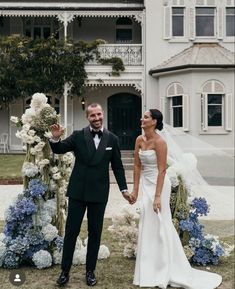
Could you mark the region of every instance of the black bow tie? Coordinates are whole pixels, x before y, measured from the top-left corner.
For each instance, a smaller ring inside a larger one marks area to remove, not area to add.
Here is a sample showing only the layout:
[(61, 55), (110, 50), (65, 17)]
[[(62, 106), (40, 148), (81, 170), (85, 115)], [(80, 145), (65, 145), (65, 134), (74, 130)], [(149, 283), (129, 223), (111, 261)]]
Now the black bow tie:
[(101, 138), (103, 134), (103, 133), (100, 129), (99, 131), (91, 130), (91, 133), (94, 139), (95, 135), (98, 135), (99, 138)]

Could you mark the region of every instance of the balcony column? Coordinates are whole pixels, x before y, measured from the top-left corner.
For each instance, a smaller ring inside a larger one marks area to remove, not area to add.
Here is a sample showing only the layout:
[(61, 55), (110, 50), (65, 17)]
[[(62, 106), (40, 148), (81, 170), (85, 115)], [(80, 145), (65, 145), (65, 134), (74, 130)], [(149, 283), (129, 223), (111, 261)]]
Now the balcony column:
[[(64, 29), (64, 42), (66, 46), (67, 38), (67, 30), (69, 22), (71, 22), (73, 19), (75, 15), (66, 11), (57, 15), (57, 17), (59, 21), (63, 23)], [(67, 136), (67, 132), (68, 114), (68, 104), (67, 106), (68, 93), (71, 88), (71, 86), (70, 84), (66, 82), (64, 85), (64, 90), (63, 94), (64, 100), (64, 123), (65, 133), (65, 137)]]

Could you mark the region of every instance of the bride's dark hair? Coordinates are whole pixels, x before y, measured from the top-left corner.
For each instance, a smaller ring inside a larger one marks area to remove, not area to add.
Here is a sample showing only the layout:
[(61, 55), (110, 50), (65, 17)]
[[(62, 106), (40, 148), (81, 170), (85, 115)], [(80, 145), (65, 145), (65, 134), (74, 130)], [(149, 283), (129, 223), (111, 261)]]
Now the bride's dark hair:
[(151, 116), (151, 117), (157, 121), (156, 124), (156, 125), (155, 129), (162, 130), (163, 128), (163, 116), (161, 112), (159, 110), (155, 109), (149, 109)]

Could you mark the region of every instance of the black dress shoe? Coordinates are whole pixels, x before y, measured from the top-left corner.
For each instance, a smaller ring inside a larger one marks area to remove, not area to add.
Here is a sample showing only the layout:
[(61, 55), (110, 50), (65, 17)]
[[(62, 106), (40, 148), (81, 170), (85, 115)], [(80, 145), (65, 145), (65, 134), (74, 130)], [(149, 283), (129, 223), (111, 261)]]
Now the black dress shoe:
[(86, 282), (88, 286), (92, 286), (96, 285), (97, 281), (95, 275), (93, 271), (87, 271), (86, 274)]
[(62, 271), (58, 279), (57, 280), (57, 284), (60, 286), (62, 286), (66, 284), (69, 280), (69, 272)]

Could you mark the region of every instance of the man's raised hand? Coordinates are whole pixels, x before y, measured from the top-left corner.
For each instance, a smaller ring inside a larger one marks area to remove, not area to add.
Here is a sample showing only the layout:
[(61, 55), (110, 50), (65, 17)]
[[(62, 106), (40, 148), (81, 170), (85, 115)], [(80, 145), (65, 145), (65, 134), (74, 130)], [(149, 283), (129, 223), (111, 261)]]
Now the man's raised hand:
[(64, 128), (58, 124), (54, 124), (50, 126), (51, 131), (53, 140), (57, 140), (55, 141), (59, 140), (64, 133)]

